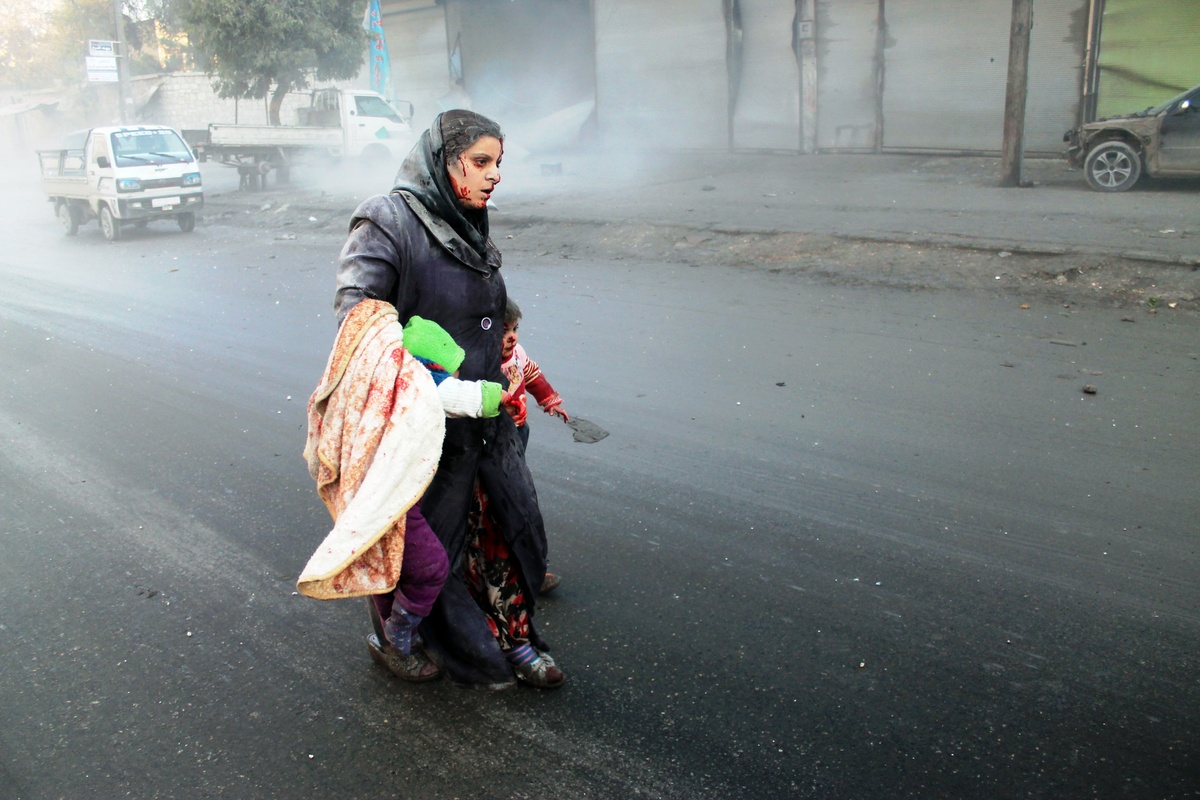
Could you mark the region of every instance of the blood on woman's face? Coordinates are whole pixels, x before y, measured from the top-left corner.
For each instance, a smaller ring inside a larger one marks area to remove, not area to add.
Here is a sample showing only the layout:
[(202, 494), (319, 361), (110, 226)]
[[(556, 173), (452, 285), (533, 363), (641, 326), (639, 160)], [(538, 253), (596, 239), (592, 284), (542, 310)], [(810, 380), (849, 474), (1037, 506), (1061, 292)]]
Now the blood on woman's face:
[(494, 137), (484, 136), (472, 144), (453, 162), (447, 165), (447, 172), (456, 196), (462, 206), (468, 209), (481, 210), (485, 208), (494, 188), (500, 181), (499, 168), (503, 153), (502, 143)]

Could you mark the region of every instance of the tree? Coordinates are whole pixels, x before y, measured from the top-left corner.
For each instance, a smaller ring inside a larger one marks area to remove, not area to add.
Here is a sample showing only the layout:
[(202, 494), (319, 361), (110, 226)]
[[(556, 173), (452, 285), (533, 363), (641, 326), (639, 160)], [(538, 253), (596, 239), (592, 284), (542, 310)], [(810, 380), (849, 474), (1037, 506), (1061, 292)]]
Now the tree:
[(33, 85), (39, 41), (46, 35), (43, 27), (38, 24), (40, 20), (35, 15), (30, 15), (26, 4), (17, 0), (0, 0), (0, 87), (11, 88), (23, 88)]
[[(113, 0), (62, 0), (58, 2), (19, 0), (0, 0), (0, 85), (9, 88), (43, 88), (58, 84), (78, 86), (86, 72), (85, 61), (88, 39), (112, 40), (115, 36)], [(137, 10), (132, 3), (123, 3), (122, 18), (132, 74), (161, 70), (153, 49), (143, 54), (141, 30), (128, 10)]]
[(286, 94), (294, 89), (307, 88), (311, 74), (321, 81), (354, 78), (362, 67), (368, 37), (361, 26), (363, 0), (189, 0), (181, 15), (198, 60), (210, 77), (215, 77), (214, 88), (220, 97), (263, 98), (270, 92), (270, 119), (272, 125), (280, 125), (279, 112)]
[(85, 59), (88, 39), (113, 40), (115, 32), (112, 0), (66, 0), (57, 4), (39, 3), (31, 4), (22, 0), (1, 0), (0, 5), (0, 72), (6, 85), (27, 88), (51, 85), (62, 81), (71, 82), (82, 78), (85, 73)]

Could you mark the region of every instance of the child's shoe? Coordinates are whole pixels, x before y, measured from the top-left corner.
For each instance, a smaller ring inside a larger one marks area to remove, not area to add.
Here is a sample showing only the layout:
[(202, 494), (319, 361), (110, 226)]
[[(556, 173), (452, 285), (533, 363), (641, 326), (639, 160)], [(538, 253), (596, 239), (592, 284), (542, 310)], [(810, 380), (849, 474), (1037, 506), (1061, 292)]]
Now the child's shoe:
[(367, 638), (370, 655), (376, 662), (390, 671), (398, 678), (411, 682), (425, 682), (437, 679), (441, 676), (441, 671), (420, 648), (408, 655), (401, 654), (392, 646), (385, 642), (380, 642), (378, 637), (372, 632)]
[(530, 644), (525, 644), (504, 653), (518, 679), (538, 688), (551, 689), (561, 687), (565, 681), (565, 673), (558, 668), (550, 656), (539, 651)]
[(387, 640), (400, 654), (405, 655), (412, 653), (414, 643), (419, 643), (420, 639), (416, 629), (424, 618), (394, 606), (392, 613), (384, 623), (384, 633)]

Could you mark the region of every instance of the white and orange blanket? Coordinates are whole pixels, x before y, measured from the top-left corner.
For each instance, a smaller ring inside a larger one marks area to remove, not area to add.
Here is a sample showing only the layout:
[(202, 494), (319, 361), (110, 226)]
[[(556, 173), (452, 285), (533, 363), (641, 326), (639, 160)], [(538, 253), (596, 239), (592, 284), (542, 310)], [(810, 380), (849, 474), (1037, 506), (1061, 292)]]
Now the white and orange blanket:
[(398, 581), (403, 556), (406, 512), (423, 494), (438, 467), (445, 427), (445, 413), (435, 382), (425, 367), (403, 348), (403, 335), (394, 306), (381, 301), (363, 300), (352, 309), (342, 324), (323, 376), (308, 403), (308, 439), (303, 453), (320, 496), (334, 520), (334, 526), (307, 563), (296, 585), (301, 594), (318, 599), (348, 598), (391, 591)]

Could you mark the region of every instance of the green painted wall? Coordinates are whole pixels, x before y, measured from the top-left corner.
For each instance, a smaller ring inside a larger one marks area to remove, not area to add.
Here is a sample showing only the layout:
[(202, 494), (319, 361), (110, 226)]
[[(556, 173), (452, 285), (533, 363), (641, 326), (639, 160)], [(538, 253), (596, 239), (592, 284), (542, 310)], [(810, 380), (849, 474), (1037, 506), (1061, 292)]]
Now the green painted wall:
[(1097, 116), (1103, 117), (1134, 112), (1162, 102), (1200, 83), (1200, 0), (1105, 0), (1100, 47)]

